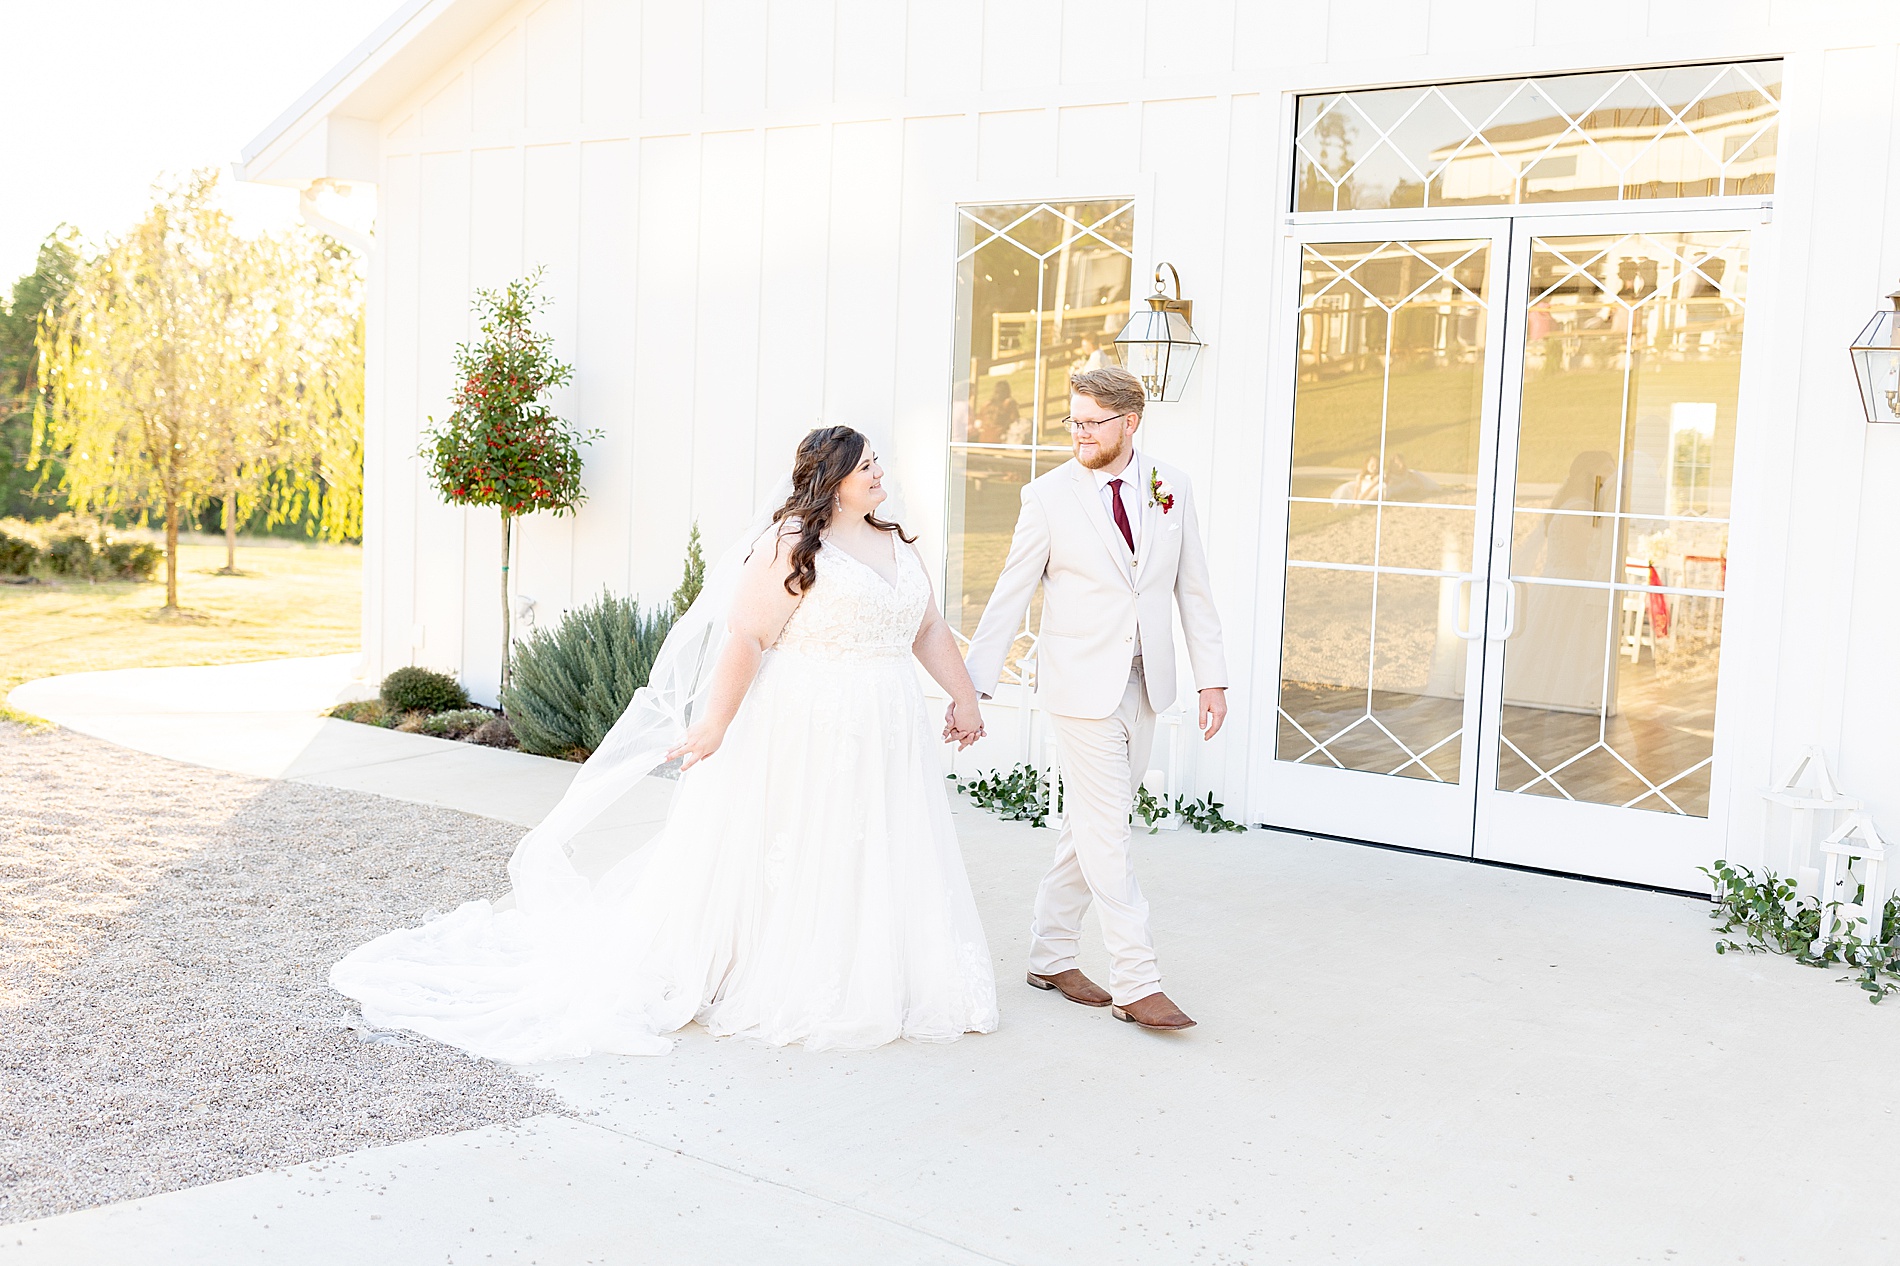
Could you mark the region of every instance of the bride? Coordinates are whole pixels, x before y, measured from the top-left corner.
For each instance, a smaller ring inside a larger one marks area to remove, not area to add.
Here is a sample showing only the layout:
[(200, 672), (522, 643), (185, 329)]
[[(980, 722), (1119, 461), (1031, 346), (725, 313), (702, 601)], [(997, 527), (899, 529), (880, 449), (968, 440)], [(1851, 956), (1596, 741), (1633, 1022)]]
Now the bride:
[[(649, 679), (551, 814), (522, 840), (509, 864), (515, 908), (475, 900), (418, 928), (390, 932), (351, 953), (331, 970), (332, 985), (359, 1001), (370, 1023), (412, 1030), (483, 1056), (520, 1064), (596, 1053), (658, 1054), (671, 1046), (665, 1035), (696, 1019), (711, 1032), (821, 1049), (874, 1047), (898, 1038), (939, 1043), (998, 1025), (993, 967), (958, 846), (913, 655), (954, 700), (947, 739), (966, 747), (983, 733), (976, 695), (911, 537), (874, 513), (886, 498), (881, 469), (864, 436), (846, 426), (815, 429), (798, 446), (788, 497), (710, 572), (700, 598), (672, 629)], [(662, 832), (590, 883), (569, 860), (569, 840), (639, 779), (669, 760), (682, 770)]]

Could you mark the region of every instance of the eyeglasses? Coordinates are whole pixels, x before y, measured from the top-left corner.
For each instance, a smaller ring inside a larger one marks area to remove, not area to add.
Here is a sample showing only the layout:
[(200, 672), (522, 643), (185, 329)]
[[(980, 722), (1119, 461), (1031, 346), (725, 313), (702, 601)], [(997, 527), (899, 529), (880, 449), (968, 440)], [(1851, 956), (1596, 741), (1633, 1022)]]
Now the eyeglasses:
[(1073, 433), (1090, 433), (1107, 424), (1132, 415), (1131, 413), (1120, 413), (1106, 418), (1087, 420), (1076, 419), (1073, 415), (1064, 417), (1061, 424), (1069, 429)]

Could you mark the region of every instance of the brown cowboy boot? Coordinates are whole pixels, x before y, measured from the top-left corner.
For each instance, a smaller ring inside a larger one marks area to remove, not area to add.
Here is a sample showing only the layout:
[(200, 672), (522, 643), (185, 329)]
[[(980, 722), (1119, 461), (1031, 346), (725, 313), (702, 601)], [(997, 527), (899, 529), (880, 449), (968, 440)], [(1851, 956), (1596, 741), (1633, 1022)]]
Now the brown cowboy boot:
[(1169, 1000), (1164, 993), (1157, 992), (1123, 1006), (1112, 1007), (1112, 1013), (1117, 1019), (1136, 1024), (1147, 1029), (1159, 1031), (1175, 1031), (1194, 1027), (1196, 1023)]
[(1086, 1006), (1099, 1007), (1109, 1006), (1112, 1000), (1111, 995), (1088, 979), (1079, 969), (1069, 969), (1051, 976), (1038, 975), (1032, 972), (1027, 975), (1027, 984), (1046, 991), (1058, 991), (1069, 1000)]

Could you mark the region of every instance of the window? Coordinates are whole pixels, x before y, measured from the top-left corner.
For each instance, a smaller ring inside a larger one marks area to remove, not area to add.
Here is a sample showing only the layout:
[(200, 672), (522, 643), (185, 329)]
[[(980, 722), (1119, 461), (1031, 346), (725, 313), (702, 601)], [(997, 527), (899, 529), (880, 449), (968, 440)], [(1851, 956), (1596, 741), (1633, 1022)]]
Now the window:
[[(1024, 203), (959, 207), (956, 337), (950, 433), (949, 503), (945, 603), (948, 622), (966, 639), (974, 633), (1005, 560), (1024, 484), (1071, 458), (1070, 439), (1061, 423), (1068, 411), (1068, 376), (1073, 369), (1117, 363), (1111, 342), (1128, 317), (1133, 251), (1133, 203), (1125, 198), (1080, 202)], [(1033, 610), (1008, 663), (1013, 672), (1040, 611)]]
[(1296, 126), (1294, 211), (1334, 211), (1443, 206), (1758, 195), (1773, 192), (1782, 63), (1766, 60), (1320, 94), (1299, 97)]

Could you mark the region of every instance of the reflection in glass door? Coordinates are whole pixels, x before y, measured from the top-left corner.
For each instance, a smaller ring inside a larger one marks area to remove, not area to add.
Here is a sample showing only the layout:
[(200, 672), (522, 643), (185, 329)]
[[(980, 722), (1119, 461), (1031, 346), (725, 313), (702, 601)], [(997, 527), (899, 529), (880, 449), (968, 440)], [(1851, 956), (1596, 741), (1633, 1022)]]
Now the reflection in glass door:
[(1455, 612), (1471, 562), (1483, 406), (1489, 239), (1418, 243), (1313, 243), (1304, 247), (1300, 384), (1296, 392), (1278, 758), (1450, 783), (1459, 781), (1466, 658)]
[(1377, 834), (1395, 815), (1408, 823), (1414, 846), (1468, 853), (1475, 766), (1473, 740), (1479, 655), (1473, 650), (1475, 552), (1492, 511), (1497, 362), (1493, 309), (1504, 251), (1492, 225), (1468, 224), (1448, 240), (1306, 240), (1300, 248), (1299, 363), (1294, 390), (1292, 443), (1273, 796), (1282, 821), (1337, 834)]
[[(1061, 421), (1067, 414), (1069, 373), (1112, 363), (1112, 340), (1129, 314), (1135, 207), (1129, 199), (1103, 200), (973, 205), (958, 207), (959, 244), (950, 444), (949, 518), (944, 596), (946, 617), (960, 639), (973, 635), (1003, 566), (1025, 483), (1071, 458), (1069, 436)], [(1014, 680), (1040, 620), (1040, 593), (1007, 659), (1006, 680)]]
[(1723, 637), (1749, 233), (1728, 213), (1664, 220), (1655, 232), (1578, 233), (1569, 217), (1503, 226), (1466, 222), (1457, 240), (1301, 241), (1299, 326), (1274, 755), (1267, 790), (1276, 822), (1288, 826), (1678, 888), (1697, 887), (1695, 868), (1720, 849), (1710, 824), (1717, 746), (1716, 692)]
[(1717, 689), (1729, 584), (1729, 539), (1748, 271), (1749, 232), (1725, 217), (1708, 230), (1604, 233), (1525, 232), (1521, 366), (1500, 449), (1501, 482), (1509, 480), (1509, 528), (1500, 510), (1495, 566), (1508, 568), (1508, 583), (1496, 586), (1506, 607), (1485, 668), (1488, 718), (1498, 737), (1486, 746), (1475, 846), (1478, 856), (1679, 888), (1700, 887), (1695, 868), (1719, 853), (1712, 792), (1718, 750)]
[(1700, 817), (1708, 814), (1746, 278), (1746, 231), (1532, 239), (1522, 394), (1518, 425), (1511, 577), (1517, 592), (1516, 627), (1505, 646), (1499, 790)]

